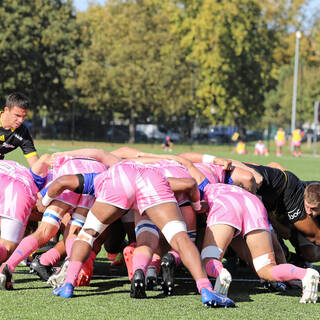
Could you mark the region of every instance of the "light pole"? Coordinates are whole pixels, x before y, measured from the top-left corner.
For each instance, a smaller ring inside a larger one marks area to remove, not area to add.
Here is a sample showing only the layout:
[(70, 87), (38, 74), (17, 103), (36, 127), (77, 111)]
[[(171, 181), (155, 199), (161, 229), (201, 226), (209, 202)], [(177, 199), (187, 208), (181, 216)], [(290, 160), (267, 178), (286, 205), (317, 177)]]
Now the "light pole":
[[(295, 130), (296, 116), (296, 103), (297, 91), (298, 75), (299, 55), (299, 42), (302, 35), (300, 31), (297, 31), (296, 34), (296, 40), (295, 57), (294, 76), (293, 90), (292, 107), (291, 127), (291, 131), (292, 135), (294, 130)], [(293, 145), (291, 145), (291, 148), (293, 152)]]

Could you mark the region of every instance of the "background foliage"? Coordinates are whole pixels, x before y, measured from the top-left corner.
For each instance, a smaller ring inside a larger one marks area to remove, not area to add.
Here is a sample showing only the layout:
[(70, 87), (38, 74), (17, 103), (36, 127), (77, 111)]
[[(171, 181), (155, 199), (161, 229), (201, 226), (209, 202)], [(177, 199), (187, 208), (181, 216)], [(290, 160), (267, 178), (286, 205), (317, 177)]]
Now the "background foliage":
[[(105, 139), (108, 128), (114, 124), (124, 123), (130, 126), (130, 142), (134, 141), (136, 123), (154, 123), (179, 132), (183, 139), (190, 138), (195, 123), (205, 126), (209, 124), (235, 125), (241, 128), (266, 128), (269, 122), (286, 127), (290, 126), (295, 38), (295, 30), (304, 32), (300, 42), (300, 65), (297, 110), (297, 124), (313, 120), (313, 106), (315, 99), (319, 100), (320, 32), (319, 8), (311, 16), (306, 14), (307, 0), (241, 0), (237, 1), (227, 0), (110, 0), (103, 6), (92, 3), (86, 12), (76, 12), (71, 1), (53, 0), (2, 0), (0, 10), (0, 65), (1, 69), (0, 94), (2, 105), (7, 94), (13, 91), (23, 91), (31, 98), (33, 109), (31, 115), (34, 135), (65, 138)], [(50, 127), (41, 128), (41, 120), (46, 113)]]

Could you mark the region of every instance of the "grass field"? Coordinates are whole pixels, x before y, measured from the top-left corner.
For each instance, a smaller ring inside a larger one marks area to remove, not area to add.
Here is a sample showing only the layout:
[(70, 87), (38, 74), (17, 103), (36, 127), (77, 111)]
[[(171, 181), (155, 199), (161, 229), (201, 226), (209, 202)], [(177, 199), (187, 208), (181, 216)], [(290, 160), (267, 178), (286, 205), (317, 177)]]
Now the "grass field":
[[(319, 304), (299, 304), (300, 291), (291, 289), (284, 294), (270, 293), (257, 281), (246, 282), (240, 281), (234, 281), (231, 286), (229, 296), (238, 304), (236, 309), (207, 309), (202, 306), (199, 295), (195, 294), (195, 287), (192, 280), (177, 280), (176, 296), (170, 297), (163, 297), (160, 291), (152, 292), (147, 292), (148, 298), (143, 300), (134, 300), (129, 297), (130, 285), (123, 268), (110, 268), (107, 262), (104, 250), (101, 251), (95, 263), (95, 273), (99, 275), (91, 281), (91, 287), (76, 288), (74, 299), (64, 299), (52, 296), (52, 289), (46, 283), (40, 282), (36, 276), (28, 274), (28, 268), (19, 266), (14, 275), (14, 291), (0, 291), (0, 319), (144, 319), (270, 319), (319, 319)], [(285, 149), (283, 157), (279, 158), (275, 156), (275, 148), (273, 143), (270, 148), (272, 154), (267, 157), (258, 157), (253, 155), (253, 144), (248, 144), (249, 154), (241, 157), (231, 153), (233, 146), (174, 145), (174, 154), (186, 151), (192, 151), (213, 154), (218, 156), (265, 164), (272, 161), (278, 162), (305, 180), (320, 180), (319, 157), (312, 156), (312, 150), (308, 150), (304, 145), (303, 151), (304, 156), (300, 158), (291, 157), (289, 150)], [(39, 154), (88, 147), (104, 148), (107, 152), (122, 146), (116, 144), (45, 141), (35, 141)], [(159, 145), (142, 145), (133, 145), (142, 151), (148, 151), (156, 153), (163, 153)], [(25, 163), (20, 150), (10, 153), (6, 158)]]

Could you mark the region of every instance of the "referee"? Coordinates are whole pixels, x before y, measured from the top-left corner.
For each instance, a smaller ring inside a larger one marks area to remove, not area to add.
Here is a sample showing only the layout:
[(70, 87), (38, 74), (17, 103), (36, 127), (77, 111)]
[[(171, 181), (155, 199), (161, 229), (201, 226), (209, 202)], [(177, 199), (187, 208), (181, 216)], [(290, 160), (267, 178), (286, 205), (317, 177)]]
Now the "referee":
[(21, 148), (30, 167), (38, 160), (38, 156), (34, 144), (33, 140), (27, 127), (23, 123), (27, 115), (30, 106), (29, 99), (22, 93), (17, 92), (9, 95), (6, 100), (6, 104), (3, 111), (0, 111), (0, 160), (4, 159), (4, 155), (14, 150), (19, 147)]

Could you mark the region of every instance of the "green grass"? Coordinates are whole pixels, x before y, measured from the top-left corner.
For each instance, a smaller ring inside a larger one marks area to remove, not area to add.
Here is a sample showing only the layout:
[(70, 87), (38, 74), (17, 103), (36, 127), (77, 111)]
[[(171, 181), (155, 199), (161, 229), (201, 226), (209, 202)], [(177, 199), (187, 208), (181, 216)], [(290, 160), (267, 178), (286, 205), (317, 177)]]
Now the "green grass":
[[(319, 319), (319, 304), (299, 304), (300, 291), (292, 289), (283, 294), (267, 292), (259, 282), (232, 282), (229, 296), (237, 302), (237, 309), (207, 309), (202, 306), (200, 296), (196, 294), (193, 282), (178, 280), (177, 285), (176, 296), (163, 298), (160, 292), (147, 292), (148, 298), (143, 300), (135, 300), (129, 298), (130, 286), (122, 268), (113, 270), (108, 264), (104, 252), (101, 252), (95, 264), (95, 270), (97, 274), (105, 276), (116, 276), (106, 279), (98, 278), (92, 280), (90, 287), (77, 288), (73, 299), (64, 299), (52, 296), (50, 286), (38, 280), (36, 276), (27, 274), (28, 268), (19, 266), (14, 275), (15, 280), (14, 291), (0, 291), (0, 319), (123, 319), (256, 319)], [(233, 146), (183, 145), (174, 145), (174, 154), (186, 151), (192, 151), (213, 154), (218, 156), (265, 164), (272, 161), (276, 161), (295, 173), (302, 179), (309, 180), (320, 180), (319, 158), (312, 156), (312, 151), (303, 146), (304, 157), (298, 158), (291, 157), (289, 149), (285, 149), (283, 157), (278, 158), (274, 155), (275, 147), (271, 145), (271, 155), (267, 157), (253, 156), (253, 144), (248, 144), (249, 155), (243, 156), (238, 156), (232, 153)], [(120, 144), (50, 141), (35, 141), (39, 154), (88, 147), (102, 148), (108, 151), (118, 148)], [(151, 145), (141, 144), (133, 146), (142, 151), (148, 151), (156, 153), (164, 153), (159, 145)], [(6, 158), (26, 163), (20, 150), (10, 153)]]

